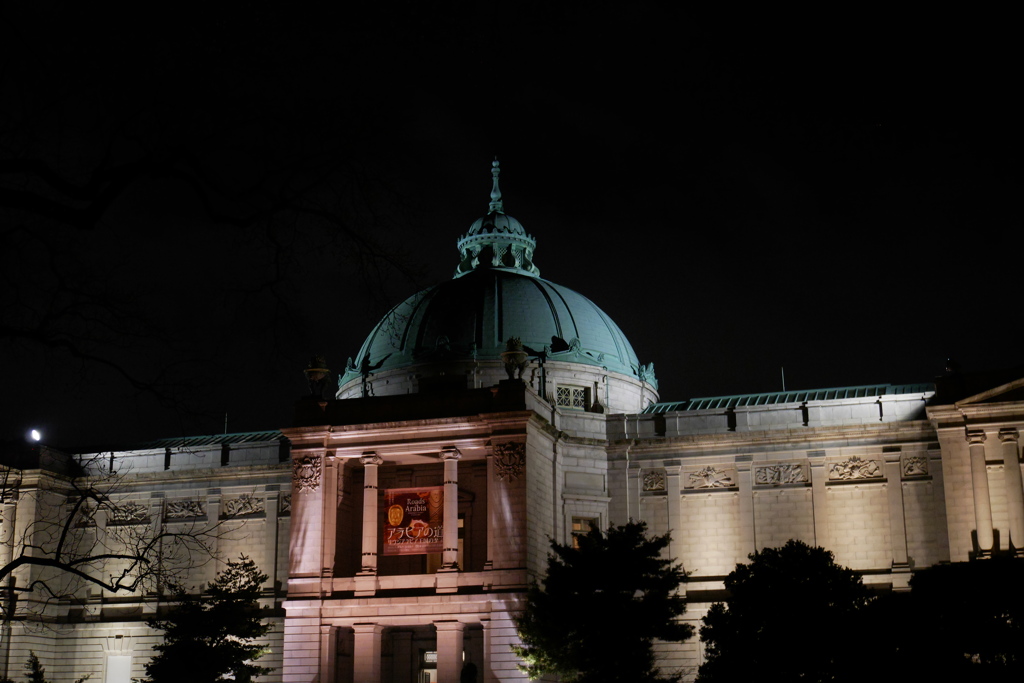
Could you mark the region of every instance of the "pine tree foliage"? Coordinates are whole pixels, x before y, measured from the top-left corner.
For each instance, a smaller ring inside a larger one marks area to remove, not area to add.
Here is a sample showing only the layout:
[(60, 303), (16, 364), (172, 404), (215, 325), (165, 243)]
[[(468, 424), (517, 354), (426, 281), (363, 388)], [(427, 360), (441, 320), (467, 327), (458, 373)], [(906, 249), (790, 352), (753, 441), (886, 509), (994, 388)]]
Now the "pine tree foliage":
[(790, 540), (782, 547), (764, 549), (749, 555), (750, 563), (738, 564), (726, 579), (725, 586), (729, 596), (725, 602), (714, 603), (703, 620), (700, 635), (705, 644), (706, 662), (699, 668), (698, 683), (713, 683), (761, 679), (768, 671), (773, 681), (828, 681), (859, 680), (857, 661), (863, 659), (864, 635), (859, 627), (869, 597), (860, 577), (852, 570), (835, 563), (832, 553), (820, 547), (811, 547), (800, 541)]
[(596, 528), (578, 537), (578, 548), (553, 542), (543, 585), (535, 584), (530, 588), (524, 613), (516, 622), (522, 646), (512, 648), (525, 663), (519, 667), (532, 678), (556, 673), (564, 683), (636, 683), (678, 680), (678, 676), (659, 676), (653, 649), (654, 640), (680, 642), (692, 636), (693, 627), (678, 620), (685, 609), (685, 600), (677, 592), (686, 575), (681, 566), (661, 557), (671, 538), (668, 534), (648, 539), (644, 522), (609, 527), (607, 534)]
[[(33, 651), (30, 651), (30, 655), (24, 666), (25, 672), (24, 676), (28, 683), (49, 683), (45, 676), (45, 668)], [(86, 676), (76, 679), (75, 683), (84, 683), (91, 678), (91, 674)], [(0, 677), (0, 683), (15, 683), (10, 678)]]
[(265, 654), (266, 648), (257, 641), (269, 632), (271, 626), (263, 622), (258, 600), (262, 583), (269, 577), (260, 572), (255, 562), (243, 555), (236, 561), (228, 561), (227, 566), (201, 596), (190, 595), (181, 586), (174, 588), (178, 605), (166, 616), (148, 622), (150, 626), (164, 632), (164, 642), (153, 647), (158, 653), (146, 667), (149, 683), (211, 683), (224, 680), (233, 680), (239, 683), (250, 683), (255, 678), (269, 673), (273, 670), (254, 663)]

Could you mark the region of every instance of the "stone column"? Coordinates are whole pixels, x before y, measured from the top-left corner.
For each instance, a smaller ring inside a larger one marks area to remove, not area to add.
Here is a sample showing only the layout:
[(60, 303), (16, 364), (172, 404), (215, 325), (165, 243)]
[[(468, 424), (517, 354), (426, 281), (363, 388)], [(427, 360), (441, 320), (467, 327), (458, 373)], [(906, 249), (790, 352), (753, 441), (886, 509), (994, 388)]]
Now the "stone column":
[(969, 445), (976, 526), (978, 548), (981, 554), (990, 554), (993, 549), (994, 538), (993, 533), (992, 515), (986, 464), (985, 445), (985, 433), (981, 431), (968, 430), (967, 439)]
[(809, 455), (808, 460), (810, 467), (812, 490), (812, 502), (815, 545), (826, 548), (830, 548), (830, 542), (828, 530), (828, 502), (827, 497), (828, 493), (827, 486), (828, 473), (824, 455)]
[(320, 629), (320, 649), (319, 680), (328, 683), (333, 683), (336, 679), (336, 671), (338, 632), (337, 627), (321, 624)]
[(1008, 548), (1011, 544), (1014, 549), (1019, 551), (1024, 549), (1024, 492), (1019, 457), (1019, 434), (1016, 428), (1004, 428), (999, 431), (999, 437), (1002, 443), (1002, 457), (1004, 465), (1004, 483), (1007, 501), (1009, 528)]
[(480, 664), (478, 670), (478, 679), (482, 680), (482, 683), (498, 683), (492, 667), (493, 630), (491, 619), (485, 618), (481, 620), (482, 630), (483, 652), (483, 660)]
[(894, 590), (909, 590), (910, 568), (908, 556), (902, 477), (901, 452), (883, 453), (887, 496), (892, 554), (892, 578)]
[(458, 461), (462, 455), (456, 447), (448, 447), (441, 450), (440, 457), (444, 464), (443, 543), (443, 554), (441, 571), (458, 571)]
[(377, 534), (378, 512), (378, 467), (384, 460), (373, 452), (367, 452), (359, 459), (364, 468), (363, 504), (361, 569), (359, 575), (377, 575)]
[[(354, 636), (353, 653), (354, 661), (353, 680), (359, 683), (381, 683), (381, 659), (383, 626), (375, 623), (353, 623)], [(319, 680), (323, 683), (333, 683), (333, 679), (322, 678)]]
[(439, 621), (434, 624), (437, 632), (438, 678), (438, 683), (459, 683), (463, 661), (464, 623), (457, 621)]
[(752, 483), (752, 473), (751, 469), (752, 459), (750, 455), (736, 456), (735, 460), (738, 482), (738, 496), (739, 517), (740, 557), (735, 560), (741, 562), (745, 561), (748, 555), (756, 550), (755, 526)]

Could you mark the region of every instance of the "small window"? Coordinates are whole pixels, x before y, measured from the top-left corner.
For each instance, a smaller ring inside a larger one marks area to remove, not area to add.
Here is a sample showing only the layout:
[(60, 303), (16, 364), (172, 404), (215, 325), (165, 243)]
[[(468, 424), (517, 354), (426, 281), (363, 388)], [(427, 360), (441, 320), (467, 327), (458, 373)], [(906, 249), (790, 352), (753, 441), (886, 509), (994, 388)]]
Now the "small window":
[(588, 389), (584, 387), (566, 385), (556, 387), (556, 406), (566, 408), (577, 410), (587, 410), (589, 404), (588, 397)]
[(597, 518), (581, 517), (572, 517), (572, 548), (579, 548), (578, 537), (587, 534), (590, 530), (592, 526), (597, 526), (598, 522)]

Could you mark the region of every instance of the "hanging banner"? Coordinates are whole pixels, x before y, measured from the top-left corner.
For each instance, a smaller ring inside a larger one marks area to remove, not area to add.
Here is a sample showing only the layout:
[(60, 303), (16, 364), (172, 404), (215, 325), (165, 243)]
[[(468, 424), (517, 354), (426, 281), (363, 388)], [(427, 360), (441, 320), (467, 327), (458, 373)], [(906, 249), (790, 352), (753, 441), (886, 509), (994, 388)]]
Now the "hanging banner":
[(441, 553), (443, 548), (443, 486), (413, 488), (385, 489), (385, 518), (383, 540), (383, 555), (402, 555), (436, 553)]

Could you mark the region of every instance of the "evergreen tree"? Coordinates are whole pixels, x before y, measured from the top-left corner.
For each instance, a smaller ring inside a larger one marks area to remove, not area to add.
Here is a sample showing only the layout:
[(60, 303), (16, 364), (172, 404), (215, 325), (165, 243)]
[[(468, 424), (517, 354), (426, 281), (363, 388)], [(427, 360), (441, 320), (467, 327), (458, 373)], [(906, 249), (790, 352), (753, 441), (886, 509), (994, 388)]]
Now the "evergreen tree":
[(777, 681), (827, 681), (862, 680), (859, 664), (870, 645), (860, 625), (864, 607), (868, 604), (868, 594), (859, 576), (853, 571), (834, 562), (832, 553), (819, 547), (813, 547), (791, 539), (781, 548), (768, 548), (750, 555), (750, 563), (738, 565), (726, 578), (725, 586), (729, 595), (725, 603), (713, 603), (699, 631), (706, 648), (706, 662), (699, 668), (698, 683), (712, 683), (761, 679), (766, 675)]
[(45, 669), (40, 662), (34, 651), (30, 651), (30, 656), (26, 662), (25, 667), (25, 677), (29, 683), (47, 683), (45, 676)]
[(265, 652), (265, 647), (255, 641), (268, 633), (270, 626), (262, 621), (258, 600), (262, 584), (267, 578), (249, 558), (243, 555), (236, 561), (228, 561), (227, 566), (201, 596), (190, 595), (180, 586), (175, 589), (178, 605), (163, 617), (148, 622), (150, 626), (164, 632), (164, 642), (153, 647), (158, 653), (145, 668), (151, 683), (210, 683), (223, 680), (233, 680), (239, 683), (249, 683), (256, 677), (270, 673), (272, 669), (254, 664)]
[(685, 601), (677, 592), (686, 575), (680, 566), (661, 556), (670, 539), (668, 534), (648, 539), (644, 522), (609, 527), (606, 534), (594, 527), (585, 535), (577, 536), (578, 547), (552, 542), (544, 584), (531, 586), (524, 613), (516, 621), (522, 646), (512, 648), (525, 662), (520, 668), (532, 678), (555, 673), (566, 683), (636, 683), (678, 680), (678, 676), (663, 677), (658, 674), (653, 648), (653, 640), (680, 642), (693, 635), (693, 627), (678, 620), (685, 609)]
[[(45, 669), (38, 658), (33, 651), (30, 651), (30, 656), (26, 662), (24, 667), (25, 671), (25, 677), (29, 683), (49, 683), (45, 677)], [(85, 683), (92, 675), (86, 675), (86, 676), (76, 679), (75, 683)], [(4, 677), (0, 677), (0, 683), (15, 683), (11, 679)]]
[(916, 572), (910, 582), (911, 592), (886, 595), (872, 606), (872, 629), (881, 645), (880, 655), (887, 660), (894, 671), (911, 673), (922, 680), (961, 680), (976, 683), (1018, 683), (1024, 679), (1024, 560), (1007, 555), (964, 562), (938, 565)]

